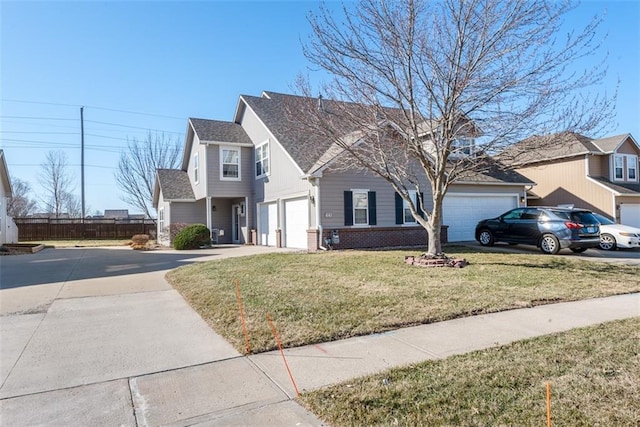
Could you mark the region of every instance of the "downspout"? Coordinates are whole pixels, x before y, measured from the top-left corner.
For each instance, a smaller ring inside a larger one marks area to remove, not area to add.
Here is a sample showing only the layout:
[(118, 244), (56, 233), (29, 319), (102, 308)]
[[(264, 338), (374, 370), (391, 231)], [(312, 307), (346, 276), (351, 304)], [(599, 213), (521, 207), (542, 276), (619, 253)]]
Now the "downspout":
[(319, 238), (318, 248), (324, 251), (327, 251), (327, 248), (323, 246), (324, 241), (323, 236), (323, 231), (321, 219), (320, 196), (320, 181), (319, 183), (320, 178), (317, 177), (315, 178), (316, 184), (315, 204), (316, 210), (316, 223), (319, 233), (318, 240)]

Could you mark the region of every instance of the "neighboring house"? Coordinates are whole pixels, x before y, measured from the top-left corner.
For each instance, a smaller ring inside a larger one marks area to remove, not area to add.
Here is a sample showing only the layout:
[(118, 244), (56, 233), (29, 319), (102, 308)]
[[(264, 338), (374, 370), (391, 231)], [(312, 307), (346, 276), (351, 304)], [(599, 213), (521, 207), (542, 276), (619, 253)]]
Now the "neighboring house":
[[(189, 118), (181, 168), (174, 170), (157, 170), (153, 203), (158, 212), (158, 234), (160, 242), (169, 243), (170, 232), (182, 224), (201, 223), (214, 230), (219, 243), (248, 243), (316, 250), (330, 242), (334, 248), (376, 247), (425, 244), (427, 236), (425, 230), (415, 222), (402, 200), (386, 181), (370, 173), (329, 168), (330, 160), (340, 153), (331, 142), (310, 133), (306, 124), (292, 119), (286, 112), (294, 110), (297, 102), (316, 103), (318, 99), (268, 92), (259, 97), (240, 95), (232, 122)], [(533, 183), (518, 174), (498, 170), (490, 174), (477, 174), (467, 180), (451, 185), (444, 202), (443, 241), (473, 240), (475, 225), (479, 219), (496, 216), (525, 202), (526, 191)], [(428, 209), (431, 196), (423, 194)]]
[(129, 219), (129, 214), (127, 209), (106, 209), (104, 212), (103, 218), (108, 219)]
[(545, 143), (545, 149), (534, 149), (540, 137), (531, 137), (511, 147), (512, 153), (516, 150), (523, 155), (515, 157), (514, 164), (518, 172), (536, 183), (535, 194), (529, 201), (529, 205), (545, 205), (572, 204), (578, 207), (590, 209), (605, 215), (620, 223), (640, 227), (640, 169), (639, 164), (640, 146), (630, 133), (599, 139), (592, 139), (575, 133), (563, 133), (544, 138), (552, 143), (551, 148)]
[(8, 215), (7, 211), (9, 200), (12, 195), (12, 191), (10, 179), (6, 162), (3, 150), (0, 149), (0, 245), (6, 243), (16, 243), (18, 240), (18, 230), (12, 218)]

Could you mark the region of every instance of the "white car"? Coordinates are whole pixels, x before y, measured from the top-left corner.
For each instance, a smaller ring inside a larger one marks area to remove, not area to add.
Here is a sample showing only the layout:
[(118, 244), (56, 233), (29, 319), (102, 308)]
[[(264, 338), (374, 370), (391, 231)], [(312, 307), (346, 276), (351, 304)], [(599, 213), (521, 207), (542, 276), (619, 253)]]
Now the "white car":
[(600, 242), (599, 247), (604, 250), (614, 250), (617, 248), (625, 248), (629, 249), (634, 248), (640, 248), (640, 228), (639, 228), (618, 224), (601, 215), (594, 213), (594, 215), (600, 223)]

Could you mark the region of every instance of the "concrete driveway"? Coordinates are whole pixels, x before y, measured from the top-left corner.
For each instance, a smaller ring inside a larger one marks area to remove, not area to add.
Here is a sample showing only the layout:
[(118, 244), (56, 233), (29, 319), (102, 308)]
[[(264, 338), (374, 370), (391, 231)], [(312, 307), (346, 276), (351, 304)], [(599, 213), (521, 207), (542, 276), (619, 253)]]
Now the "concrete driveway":
[[(592, 261), (622, 264), (640, 266), (640, 250), (636, 249), (632, 249), (608, 251), (597, 249), (590, 249), (580, 254), (576, 254), (568, 249), (562, 249), (558, 254), (552, 256), (564, 257), (568, 257)], [(510, 245), (503, 243), (498, 243), (489, 247), (481, 246), (477, 241), (462, 242), (463, 245), (476, 248), (511, 253), (524, 253), (543, 254), (537, 247), (529, 245)]]
[[(126, 247), (46, 249), (35, 254), (0, 257), (0, 425), (31, 425), (100, 426), (125, 425), (196, 424), (220, 417), (220, 413), (234, 413), (234, 408), (253, 409), (268, 419), (275, 404), (287, 407), (285, 420), (302, 425), (316, 424), (316, 420), (294, 402), (223, 339), (212, 331), (176, 291), (164, 281), (166, 270), (194, 262), (274, 251), (266, 247), (240, 246), (193, 251), (134, 251)], [(181, 410), (168, 411), (147, 402), (170, 402)], [(193, 391), (189, 399), (176, 393), (177, 386)], [(254, 385), (249, 389), (232, 386), (238, 383)], [(269, 410), (258, 411), (269, 403)]]

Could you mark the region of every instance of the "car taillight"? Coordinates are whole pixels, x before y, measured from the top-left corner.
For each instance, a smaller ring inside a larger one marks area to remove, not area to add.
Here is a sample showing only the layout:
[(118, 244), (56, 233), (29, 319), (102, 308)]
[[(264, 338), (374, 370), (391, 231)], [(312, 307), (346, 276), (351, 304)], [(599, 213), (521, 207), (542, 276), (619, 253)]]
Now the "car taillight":
[(573, 222), (565, 222), (566, 227), (570, 229), (582, 229), (584, 226), (581, 224)]

